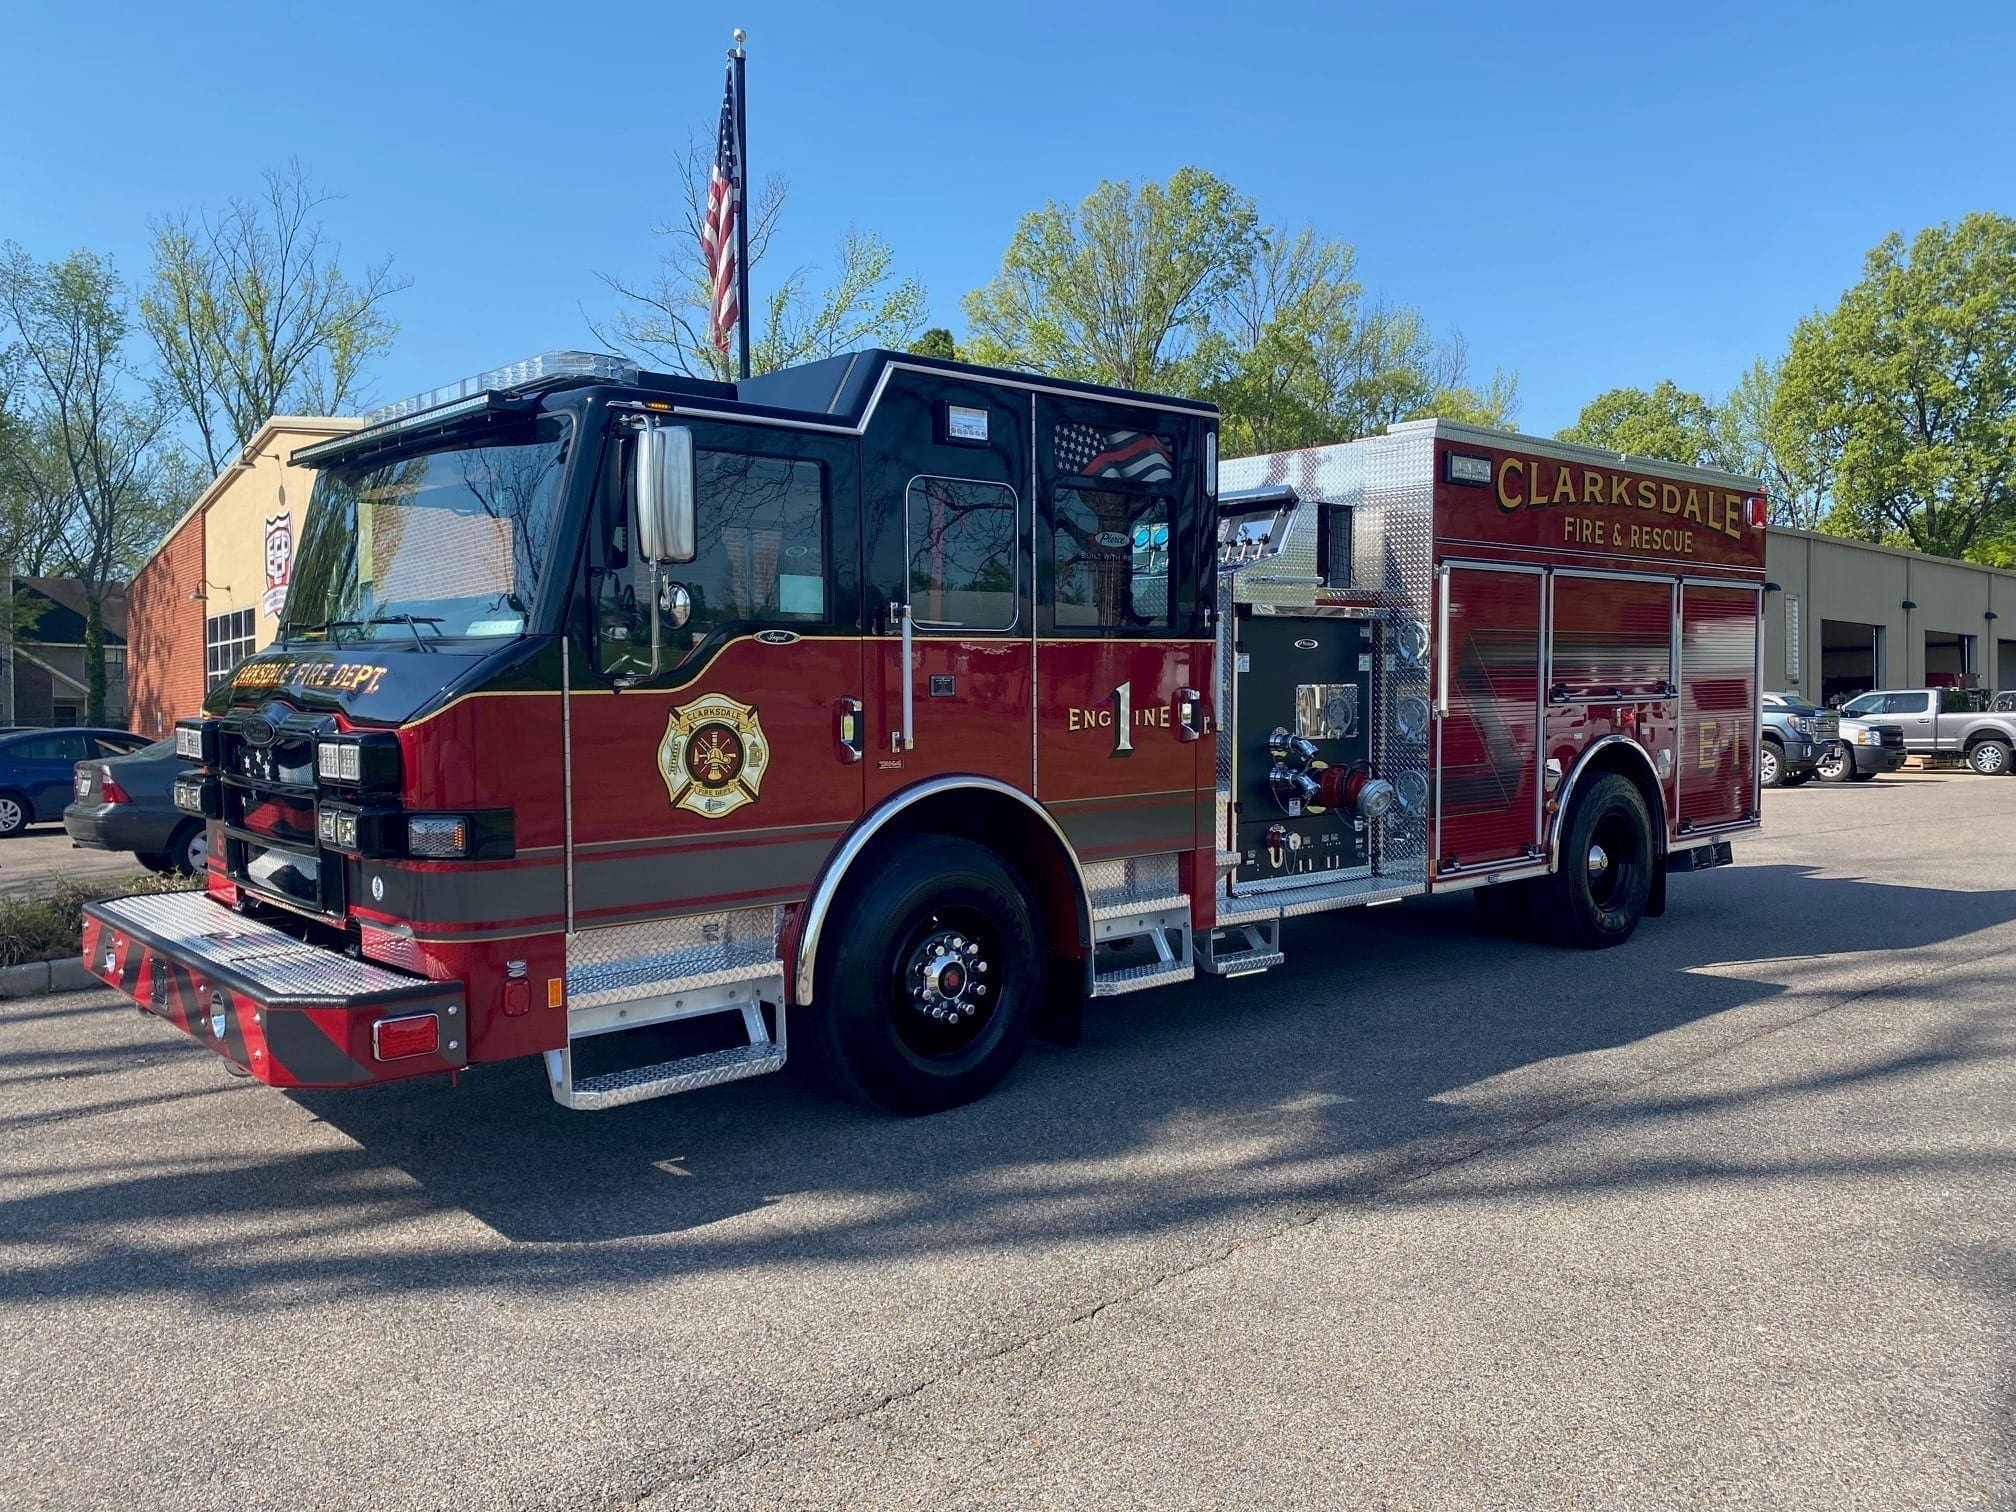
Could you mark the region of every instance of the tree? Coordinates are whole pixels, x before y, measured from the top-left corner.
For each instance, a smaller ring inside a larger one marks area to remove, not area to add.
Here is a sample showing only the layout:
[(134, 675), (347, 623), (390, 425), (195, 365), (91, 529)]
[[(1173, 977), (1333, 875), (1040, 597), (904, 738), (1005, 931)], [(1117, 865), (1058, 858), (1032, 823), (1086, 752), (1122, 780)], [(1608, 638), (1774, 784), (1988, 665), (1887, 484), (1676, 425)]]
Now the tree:
[(1806, 530), (1819, 529), (1830, 506), (1828, 497), (1829, 479), (1826, 457), (1803, 443), (1806, 438), (1784, 432), (1773, 412), (1778, 383), (1778, 366), (1758, 358), (1715, 410), (1716, 466), (1763, 481), (1772, 524)]
[(976, 358), (1067, 377), (1214, 401), (1221, 409), (1221, 445), (1226, 454), (1289, 449), (1351, 439), (1392, 421), (1435, 414), (1506, 425), (1516, 408), (1516, 378), (1498, 372), (1482, 389), (1469, 386), (1466, 345), (1457, 331), (1437, 342), (1419, 311), (1380, 303), (1366, 308), (1351, 247), (1306, 227), (1288, 232), (1261, 225), (1252, 201), (1204, 170), (1183, 167), (1165, 184), (1102, 183), (1077, 207), (1048, 206), (1021, 219), (996, 280), (965, 298)]
[(1557, 433), (1560, 440), (1694, 466), (1716, 466), (1719, 457), (1715, 407), (1702, 395), (1681, 389), (1670, 380), (1662, 380), (1654, 389), (1620, 388), (1607, 391), (1585, 405), (1575, 424)]
[(912, 354), (948, 360), (961, 360), (961, 354), (951, 331), (945, 327), (929, 327), (907, 348)]
[(166, 517), (161, 442), (169, 422), (169, 408), (133, 374), (124, 356), (132, 324), (125, 285), (107, 260), (85, 250), (41, 266), (14, 243), (0, 247), (0, 318), (12, 339), (7, 354), (8, 388), (18, 423), (11, 433), (4, 469), (34, 509), (55, 525), (47, 554), (83, 584), (86, 600), (86, 657), (89, 721), (101, 725), (105, 719), (103, 595), (157, 539)]
[(390, 258), (349, 279), (339, 265), (341, 248), (326, 241), (318, 213), (333, 197), (316, 189), (297, 161), (268, 175), (257, 198), (233, 200), (222, 214), (175, 215), (153, 225), (153, 282), (139, 300), (143, 319), (159, 359), (166, 387), (198, 433), (201, 457), (213, 475), (234, 459), (267, 418), (280, 413), (336, 413), (358, 400), (367, 363), (388, 349), (397, 329), (382, 306), (409, 281), (392, 277)]
[(1075, 379), (1161, 393), (1195, 394), (1211, 380), (1211, 326), (1223, 300), (1246, 280), (1262, 236), (1253, 202), (1205, 170), (1184, 166), (1164, 184), (1103, 181), (1075, 208), (1052, 203), (1020, 218), (997, 278), (964, 299), (975, 359)]
[[(809, 269), (794, 269), (771, 282), (759, 322), (751, 311), (751, 372), (759, 373), (868, 346), (904, 348), (923, 327), (926, 294), (916, 280), (895, 278), (893, 250), (874, 233), (848, 229), (836, 247), (832, 280), (814, 291)], [(607, 272), (596, 275), (621, 301), (612, 315), (588, 324), (601, 343), (690, 376), (728, 380), (736, 375), (738, 352), (717, 350), (711, 336), (712, 270), (700, 247), (714, 160), (711, 134), (705, 145), (692, 135), (676, 168), (685, 190), (676, 214), (650, 229), (669, 241), (653, 280), (639, 284)], [(765, 264), (788, 193), (787, 181), (773, 175), (754, 193), (747, 211), (747, 252), (753, 303), (757, 269)]]
[(1921, 231), (1909, 244), (1893, 232), (1866, 256), (1864, 277), (1845, 292), (1834, 310), (1812, 314), (1798, 324), (1780, 374), (1771, 414), (1779, 433), (1800, 438), (1800, 465), (1831, 480), (1831, 530), (1953, 557), (1998, 549), (2016, 530), (2016, 219), (1985, 211)]

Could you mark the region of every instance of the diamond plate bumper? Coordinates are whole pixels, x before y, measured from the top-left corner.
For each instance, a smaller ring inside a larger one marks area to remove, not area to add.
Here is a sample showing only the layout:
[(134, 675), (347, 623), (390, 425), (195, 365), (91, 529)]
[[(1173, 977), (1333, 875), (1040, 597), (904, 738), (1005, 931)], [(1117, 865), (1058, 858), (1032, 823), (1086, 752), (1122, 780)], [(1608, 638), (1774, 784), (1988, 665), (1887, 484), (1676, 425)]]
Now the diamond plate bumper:
[[(82, 959), (87, 970), (263, 1082), (279, 1087), (346, 1087), (456, 1069), (468, 1063), (468, 1006), (462, 983), (430, 981), (310, 945), (271, 927), (243, 917), (200, 894), (185, 893), (106, 900), (85, 905)], [(435, 1051), (379, 1060), (373, 1034), (380, 1022), (432, 1014), (438, 1026)]]

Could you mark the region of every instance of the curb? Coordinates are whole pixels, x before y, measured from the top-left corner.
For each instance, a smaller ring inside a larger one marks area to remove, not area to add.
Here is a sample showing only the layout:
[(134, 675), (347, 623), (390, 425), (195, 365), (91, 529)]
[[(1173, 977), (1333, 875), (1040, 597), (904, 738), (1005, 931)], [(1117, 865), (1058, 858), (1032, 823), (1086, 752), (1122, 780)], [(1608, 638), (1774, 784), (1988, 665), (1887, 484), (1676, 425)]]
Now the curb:
[(72, 992), (104, 987), (104, 983), (87, 971), (78, 959), (65, 958), (54, 961), (32, 962), (0, 969), (0, 1000), (33, 998), (54, 993)]

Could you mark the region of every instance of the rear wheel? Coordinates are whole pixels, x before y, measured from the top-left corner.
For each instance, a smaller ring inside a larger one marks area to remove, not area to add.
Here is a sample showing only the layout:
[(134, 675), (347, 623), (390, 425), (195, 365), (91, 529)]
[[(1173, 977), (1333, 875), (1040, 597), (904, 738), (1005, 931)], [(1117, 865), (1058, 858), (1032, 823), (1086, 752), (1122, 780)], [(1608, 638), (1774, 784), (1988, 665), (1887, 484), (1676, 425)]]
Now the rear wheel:
[(1822, 781), (1835, 783), (1853, 780), (1856, 776), (1856, 766), (1852, 749), (1844, 742), (1834, 742), (1824, 752), (1818, 764), (1817, 774)]
[(1785, 766), (1782, 750), (1774, 740), (1764, 740), (1759, 748), (1759, 776), (1760, 786), (1766, 789), (1779, 788), (1784, 783)]
[(1972, 770), (1981, 775), (2005, 775), (2011, 770), (2012, 747), (2006, 742), (1996, 738), (1981, 740), (1967, 751), (1966, 762)]
[(18, 834), (24, 830), (29, 822), (30, 812), (25, 800), (15, 793), (0, 793), (0, 837), (8, 837)]
[(823, 967), (815, 1015), (824, 1072), (836, 1089), (867, 1105), (906, 1115), (939, 1111), (982, 1097), (1008, 1073), (1026, 1046), (1041, 986), (1042, 945), (1021, 879), (998, 855), (974, 843), (950, 837), (923, 836), (901, 839), (874, 859), (872, 884), (861, 889), (830, 923), (836, 944)]
[(1635, 931), (1650, 897), (1654, 861), (1650, 819), (1643, 799), (1628, 778), (1605, 772), (1579, 797), (1564, 829), (1557, 872), (1548, 879), (1539, 912), (1549, 934), (1560, 943), (1583, 948), (1602, 948), (1622, 943)]
[(1864, 770), (1858, 769), (1851, 775), (1851, 780), (1865, 783), (1873, 780), (1880, 774), (1874, 769)]

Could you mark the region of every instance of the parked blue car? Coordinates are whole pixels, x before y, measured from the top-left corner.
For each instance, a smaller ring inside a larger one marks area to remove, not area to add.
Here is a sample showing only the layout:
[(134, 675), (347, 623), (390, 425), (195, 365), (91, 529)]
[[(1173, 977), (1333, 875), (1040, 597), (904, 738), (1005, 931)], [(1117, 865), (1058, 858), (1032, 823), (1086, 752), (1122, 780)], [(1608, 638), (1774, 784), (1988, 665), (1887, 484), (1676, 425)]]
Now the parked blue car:
[(79, 761), (127, 755), (148, 744), (146, 738), (119, 730), (73, 728), (24, 730), (0, 735), (0, 838), (18, 834), (31, 823), (58, 821), (72, 798), (75, 767)]

